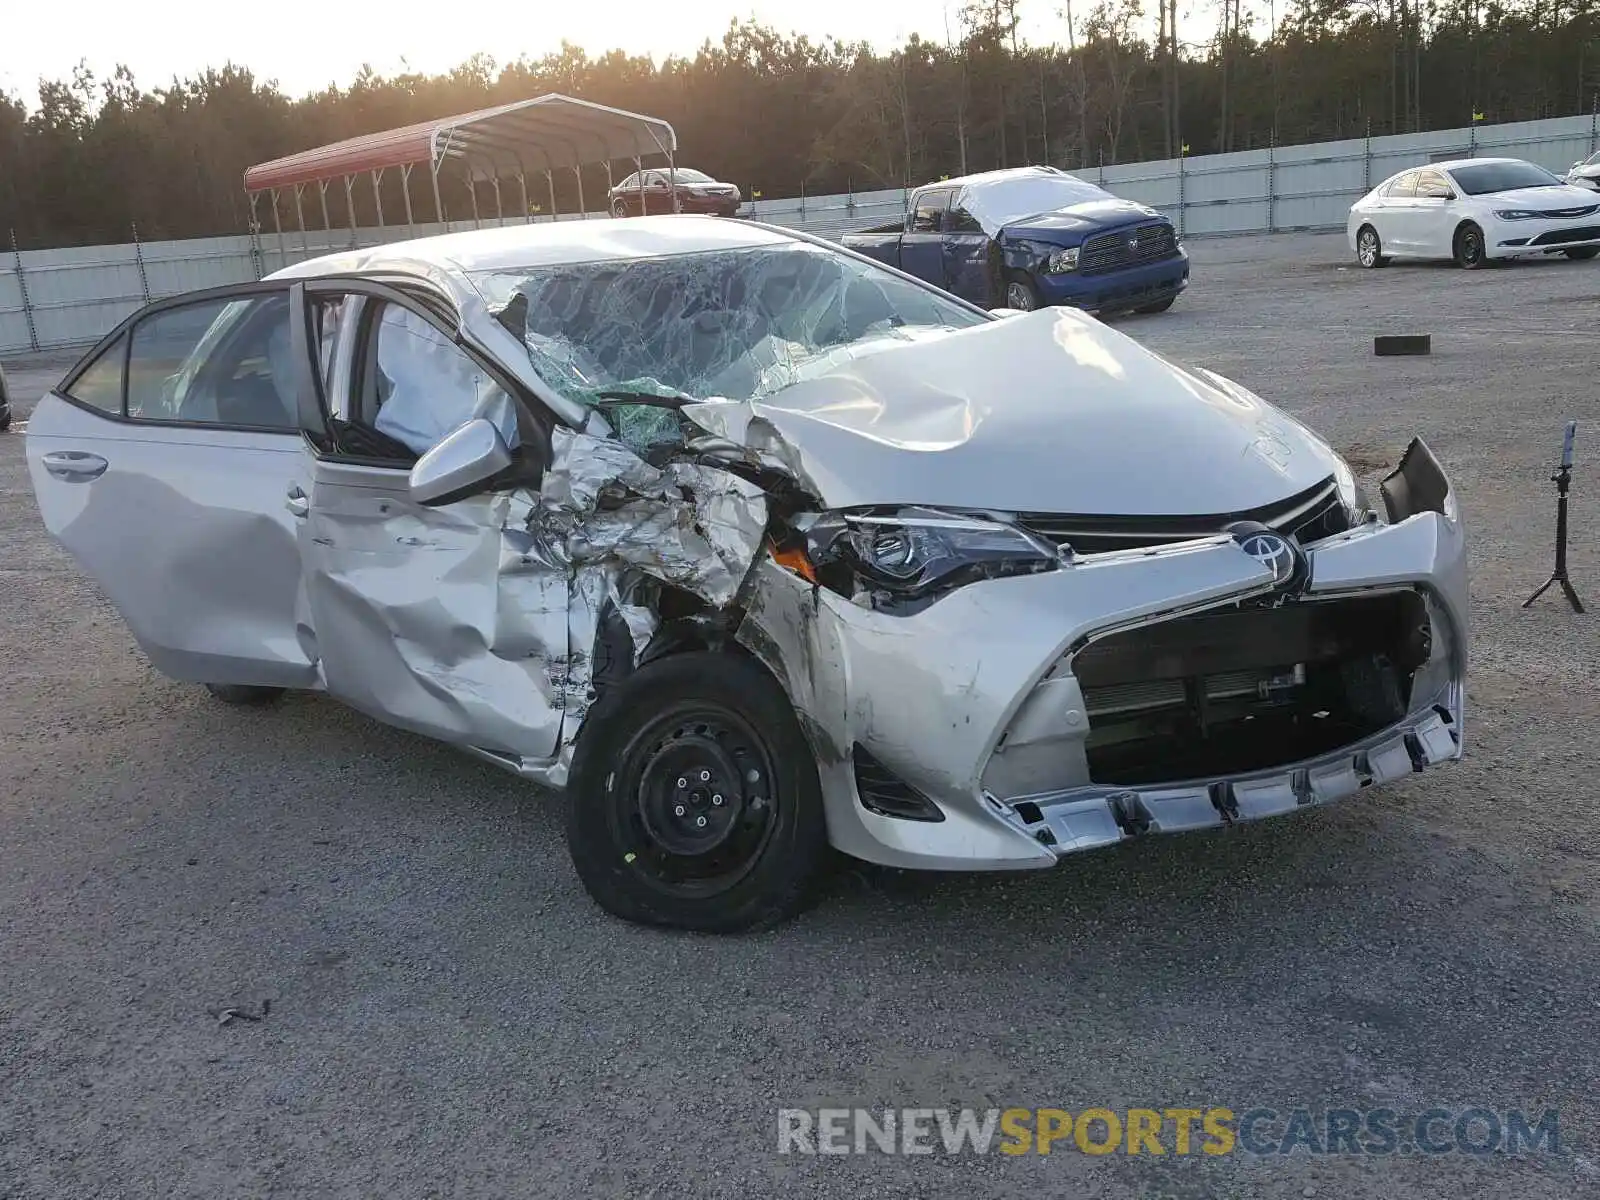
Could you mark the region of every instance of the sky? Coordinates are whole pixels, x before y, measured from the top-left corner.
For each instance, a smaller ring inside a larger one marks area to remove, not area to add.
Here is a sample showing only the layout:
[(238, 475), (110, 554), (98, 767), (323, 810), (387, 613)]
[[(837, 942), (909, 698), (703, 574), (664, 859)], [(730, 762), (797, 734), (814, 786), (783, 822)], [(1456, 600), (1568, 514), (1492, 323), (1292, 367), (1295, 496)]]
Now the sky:
[[(102, 78), (123, 62), (147, 90), (232, 60), (294, 95), (349, 83), (364, 63), (385, 75), (409, 69), (436, 74), (482, 51), (502, 63), (555, 51), (565, 39), (594, 54), (615, 48), (660, 59), (672, 54), (691, 55), (707, 37), (718, 41), (731, 18), (753, 18), (781, 30), (894, 46), (916, 31), (926, 39), (944, 40), (946, 7), (953, 31), (959, 0), (595, 0), (528, 0), (512, 4), (468, 5), (442, 0), (269, 5), (218, 3), (214, 0), (76, 0), (67, 21), (52, 4), (19, 2), (0, 34), (0, 89), (33, 105), (39, 79), (67, 79), (81, 58)], [(1038, 44), (1065, 40), (1060, 0), (1021, 0), (1022, 37)]]

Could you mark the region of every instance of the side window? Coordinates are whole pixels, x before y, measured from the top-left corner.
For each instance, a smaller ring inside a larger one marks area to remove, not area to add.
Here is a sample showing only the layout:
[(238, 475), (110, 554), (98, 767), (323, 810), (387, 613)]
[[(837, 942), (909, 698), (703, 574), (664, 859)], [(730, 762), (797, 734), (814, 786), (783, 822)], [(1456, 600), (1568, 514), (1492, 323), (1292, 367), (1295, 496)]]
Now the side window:
[(1437, 171), (1425, 171), (1418, 176), (1416, 186), (1416, 196), (1440, 199), (1451, 197), (1454, 190), (1444, 175)]
[(110, 345), (92, 362), (80, 370), (70, 386), (62, 390), (64, 394), (81, 403), (114, 415), (122, 415), (124, 367), (127, 349), (127, 336), (123, 335)]
[(1414, 195), (1417, 172), (1408, 172), (1398, 178), (1386, 188), (1384, 194), (1386, 198), (1409, 198)]
[(953, 207), (946, 213), (942, 228), (946, 232), (973, 233), (983, 233), (982, 227), (974, 217), (963, 208), (959, 207)]
[(949, 196), (949, 192), (932, 192), (924, 194), (917, 199), (910, 228), (912, 232), (936, 232), (940, 230), (945, 207)]
[(373, 430), (414, 457), (421, 456), (451, 432), (478, 415), (492, 419), (513, 449), (520, 441), (516, 403), (483, 368), (439, 329), (408, 309), (392, 304), (382, 305), (373, 324), (366, 367), (359, 384), (359, 401), (353, 422)]
[(283, 293), (203, 301), (158, 311), (134, 325), (128, 363), (127, 416), (133, 420), (196, 423), (288, 431), (298, 429), (294, 390), (295, 382), (289, 343), (288, 301)]

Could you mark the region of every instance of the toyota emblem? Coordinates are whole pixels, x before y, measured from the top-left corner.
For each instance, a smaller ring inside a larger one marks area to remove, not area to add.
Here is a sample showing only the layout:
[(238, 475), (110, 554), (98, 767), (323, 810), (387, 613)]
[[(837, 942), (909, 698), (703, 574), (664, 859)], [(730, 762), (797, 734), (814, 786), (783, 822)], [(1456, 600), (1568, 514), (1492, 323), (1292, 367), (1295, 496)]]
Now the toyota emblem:
[(1239, 541), (1240, 547), (1246, 554), (1270, 570), (1275, 583), (1285, 583), (1295, 574), (1296, 556), (1293, 546), (1282, 536), (1268, 532), (1249, 533)]

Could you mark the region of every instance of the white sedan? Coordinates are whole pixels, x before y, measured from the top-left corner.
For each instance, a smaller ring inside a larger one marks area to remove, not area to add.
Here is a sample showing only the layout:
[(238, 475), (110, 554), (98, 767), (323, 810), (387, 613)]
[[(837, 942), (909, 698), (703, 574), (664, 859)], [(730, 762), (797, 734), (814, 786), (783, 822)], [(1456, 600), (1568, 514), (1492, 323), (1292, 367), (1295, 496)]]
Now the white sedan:
[(1563, 253), (1571, 259), (1590, 259), (1600, 253), (1600, 196), (1567, 183), (1543, 168), (1521, 160), (1486, 158), (1444, 162), (1403, 171), (1384, 181), (1350, 208), (1347, 231), (1350, 246), (1364, 268), (1382, 267), (1394, 257), (1452, 259), (1462, 268), (1475, 269), (1500, 259), (1537, 254)]

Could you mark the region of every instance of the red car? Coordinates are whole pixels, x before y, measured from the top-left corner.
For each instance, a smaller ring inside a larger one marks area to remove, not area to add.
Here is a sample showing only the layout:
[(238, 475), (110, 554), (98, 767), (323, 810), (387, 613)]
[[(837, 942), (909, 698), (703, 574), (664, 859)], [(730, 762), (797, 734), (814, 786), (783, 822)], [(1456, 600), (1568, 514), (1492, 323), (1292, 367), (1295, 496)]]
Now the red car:
[[(677, 212), (733, 216), (742, 204), (742, 195), (735, 185), (720, 182), (697, 170), (677, 166), (671, 173), (666, 169), (652, 169), (632, 174), (610, 189), (608, 199), (612, 215), (618, 217), (656, 213)], [(674, 180), (676, 184), (676, 204), (674, 204)]]

